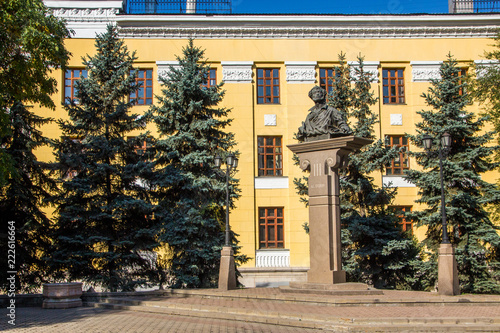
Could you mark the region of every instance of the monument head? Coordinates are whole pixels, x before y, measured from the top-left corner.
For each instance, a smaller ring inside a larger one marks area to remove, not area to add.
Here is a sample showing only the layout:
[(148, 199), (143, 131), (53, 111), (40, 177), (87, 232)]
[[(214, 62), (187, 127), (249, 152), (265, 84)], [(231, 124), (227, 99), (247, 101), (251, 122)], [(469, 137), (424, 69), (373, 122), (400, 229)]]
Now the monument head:
[(327, 96), (326, 90), (318, 86), (315, 86), (309, 91), (308, 96), (316, 103), (320, 102), (322, 103), (326, 103), (326, 94)]
[(309, 92), (308, 96), (312, 99), (315, 104), (309, 111), (306, 119), (298, 129), (297, 138), (300, 141), (312, 141), (328, 139), (336, 137), (352, 135), (352, 131), (346, 123), (344, 114), (335, 108), (326, 103), (326, 90), (318, 86), (314, 86)]

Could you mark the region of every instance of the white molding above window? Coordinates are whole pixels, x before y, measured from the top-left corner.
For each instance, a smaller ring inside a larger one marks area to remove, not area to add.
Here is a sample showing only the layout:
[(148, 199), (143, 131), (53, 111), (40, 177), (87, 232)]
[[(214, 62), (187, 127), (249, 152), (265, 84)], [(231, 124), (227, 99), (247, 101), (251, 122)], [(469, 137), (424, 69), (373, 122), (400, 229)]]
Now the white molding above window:
[(289, 188), (289, 184), (288, 177), (255, 177), (255, 179), (254, 183), (255, 189), (287, 189)]
[(438, 81), (441, 77), (439, 71), (440, 67), (443, 62), (441, 61), (411, 61), (410, 64), (412, 67), (412, 82), (428, 82), (432, 79), (437, 79)]
[(391, 183), (390, 187), (416, 187), (416, 185), (406, 180), (406, 177), (402, 176), (383, 176), (383, 183), (385, 186), (389, 186), (390, 182)]
[[(380, 61), (363, 61), (363, 67), (364, 71), (371, 74), (371, 78), (373, 83), (378, 83), (379, 81), (379, 73), (378, 69), (380, 65)], [(350, 73), (353, 78), (354, 78), (356, 74), (355, 69), (357, 67), (359, 67), (359, 62), (355, 61), (348, 61), (348, 65), (350, 66)]]
[(226, 83), (252, 83), (252, 76), (253, 72), (252, 69), (253, 65), (253, 61), (221, 61), (223, 77), (222, 80)]
[(316, 69), (317, 61), (285, 61), (286, 71), (286, 77), (287, 83), (297, 83), (314, 84), (316, 81)]
[(170, 72), (170, 68), (172, 67), (176, 68), (180, 68), (179, 62), (177, 61), (156, 61), (157, 69), (157, 79), (159, 80)]
[(476, 66), (476, 72), (477, 78), (482, 78), (487, 72), (489, 67), (498, 66), (499, 66), (499, 61), (495, 60), (475, 60), (474, 62)]

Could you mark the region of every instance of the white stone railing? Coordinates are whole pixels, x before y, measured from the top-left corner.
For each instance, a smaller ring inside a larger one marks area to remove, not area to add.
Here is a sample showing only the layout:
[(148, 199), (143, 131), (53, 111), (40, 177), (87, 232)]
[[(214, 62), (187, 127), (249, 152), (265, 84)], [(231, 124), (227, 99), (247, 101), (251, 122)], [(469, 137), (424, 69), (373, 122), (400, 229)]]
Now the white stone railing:
[(290, 267), (290, 250), (256, 250), (256, 267)]

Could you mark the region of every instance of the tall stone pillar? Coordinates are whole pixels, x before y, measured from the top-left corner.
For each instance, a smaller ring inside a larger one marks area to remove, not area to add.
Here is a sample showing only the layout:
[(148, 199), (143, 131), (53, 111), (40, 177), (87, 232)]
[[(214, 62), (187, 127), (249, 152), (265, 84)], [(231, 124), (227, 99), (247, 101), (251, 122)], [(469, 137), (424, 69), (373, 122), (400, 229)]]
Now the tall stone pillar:
[(288, 146), (300, 159), (300, 167), (304, 170), (310, 170), (309, 181), (309, 231), (310, 239), (310, 267), (307, 280), (309, 284), (335, 284), (347, 282), (345, 272), (342, 268), (341, 253), (341, 236), (339, 190), (339, 179), (338, 170), (346, 166), (349, 153), (358, 150), (363, 146), (369, 144), (373, 140), (351, 136), (345, 136), (336, 138), (302, 143)]
[(438, 290), (440, 295), (444, 295), (451, 296), (460, 294), (458, 274), (457, 263), (455, 256), (454, 251), (452, 244), (447, 243), (440, 245), (439, 251), (438, 262)]
[(221, 253), (221, 260), (219, 272), (218, 289), (221, 291), (226, 291), (236, 289), (237, 286), (236, 281), (236, 274), (235, 269), (234, 254), (233, 250), (231, 246), (223, 246)]

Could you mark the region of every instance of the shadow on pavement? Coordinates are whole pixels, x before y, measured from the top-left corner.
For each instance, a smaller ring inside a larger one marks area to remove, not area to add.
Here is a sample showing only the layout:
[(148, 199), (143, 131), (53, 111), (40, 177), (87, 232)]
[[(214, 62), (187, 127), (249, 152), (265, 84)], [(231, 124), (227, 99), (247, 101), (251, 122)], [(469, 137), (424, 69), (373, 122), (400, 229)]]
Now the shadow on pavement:
[(116, 313), (120, 312), (120, 310), (111, 310), (99, 308), (88, 307), (84, 307), (65, 309), (43, 309), (39, 307), (27, 307), (23, 308), (16, 308), (15, 326), (8, 322), (12, 319), (8, 316), (9, 312), (7, 309), (0, 309), (0, 331), (6, 331), (23, 328), (40, 328), (47, 325), (55, 325), (64, 323), (75, 322), (87, 318), (94, 318), (100, 315), (104, 315), (111, 312)]

